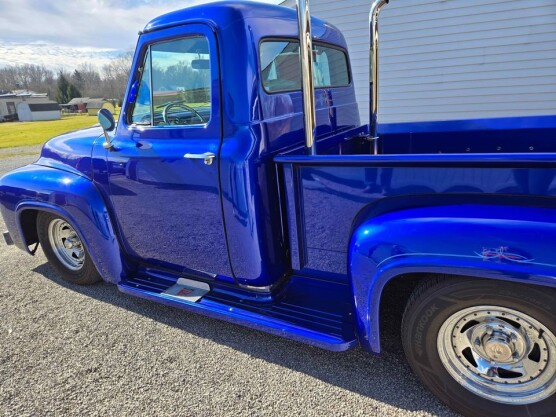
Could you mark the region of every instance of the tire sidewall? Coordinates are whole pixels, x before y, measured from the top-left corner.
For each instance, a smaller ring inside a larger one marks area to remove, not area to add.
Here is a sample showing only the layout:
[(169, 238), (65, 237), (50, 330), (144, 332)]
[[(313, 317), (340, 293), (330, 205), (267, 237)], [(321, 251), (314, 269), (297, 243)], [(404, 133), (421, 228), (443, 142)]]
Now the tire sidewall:
[(476, 279), (466, 279), (443, 283), (432, 287), (418, 298), (404, 316), (403, 334), (404, 350), (413, 370), (431, 391), (448, 405), (467, 416), (504, 417), (514, 415), (518, 416), (553, 417), (556, 413), (556, 394), (537, 403), (525, 405), (515, 405), (498, 403), (479, 396), (466, 389), (452, 378), (442, 363), (438, 354), (437, 339), (442, 324), (453, 314), (466, 308), (481, 305), (490, 305), (511, 308), (529, 315), (537, 320), (556, 334), (554, 296), (554, 292), (538, 287)]
[(88, 251), (83, 241), (81, 236), (79, 236), (83, 243), (83, 247), (85, 254), (83, 265), (79, 270), (72, 270), (63, 265), (56, 254), (50, 242), (48, 229), (51, 222), (56, 219), (60, 219), (66, 222), (79, 234), (73, 224), (61, 215), (45, 212), (39, 212), (37, 219), (37, 234), (44, 253), (54, 270), (66, 281), (74, 284), (83, 285), (92, 284), (99, 281), (100, 277), (92, 261)]

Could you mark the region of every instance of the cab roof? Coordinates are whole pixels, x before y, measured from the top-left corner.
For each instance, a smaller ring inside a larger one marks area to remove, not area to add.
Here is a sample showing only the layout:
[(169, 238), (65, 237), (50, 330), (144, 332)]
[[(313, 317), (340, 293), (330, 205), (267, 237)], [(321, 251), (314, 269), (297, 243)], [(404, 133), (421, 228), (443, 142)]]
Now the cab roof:
[[(152, 20), (145, 26), (143, 33), (146, 33), (190, 23), (209, 23), (217, 30), (227, 32), (246, 30), (247, 25), (256, 38), (279, 35), (284, 36), (298, 36), (297, 21), (297, 15), (296, 10), (286, 7), (253, 1), (218, 1), (211, 3), (198, 5), (164, 14)], [(312, 17), (311, 21), (313, 38), (347, 48), (342, 34), (335, 26), (316, 18)], [(273, 24), (269, 24), (269, 20), (273, 20)]]

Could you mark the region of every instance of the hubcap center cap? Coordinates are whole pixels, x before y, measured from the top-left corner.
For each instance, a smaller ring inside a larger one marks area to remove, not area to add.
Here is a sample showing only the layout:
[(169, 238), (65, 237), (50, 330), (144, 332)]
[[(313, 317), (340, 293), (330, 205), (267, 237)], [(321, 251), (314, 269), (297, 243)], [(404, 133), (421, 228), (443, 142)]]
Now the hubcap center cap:
[(512, 360), (514, 352), (512, 347), (509, 342), (498, 337), (494, 337), (485, 342), (485, 352), (491, 360), (498, 362), (507, 362)]

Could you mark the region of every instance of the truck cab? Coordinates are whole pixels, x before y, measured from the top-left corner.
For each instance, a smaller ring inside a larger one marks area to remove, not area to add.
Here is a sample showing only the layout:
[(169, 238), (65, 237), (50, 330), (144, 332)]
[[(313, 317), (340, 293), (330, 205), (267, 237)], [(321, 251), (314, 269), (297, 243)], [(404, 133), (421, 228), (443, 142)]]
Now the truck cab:
[(552, 243), (556, 237), (556, 182), (553, 138), (556, 133), (556, 116), (384, 125), (378, 124), (378, 15), (388, 0), (375, 0), (370, 13), (371, 59), (371, 121), (361, 124), (346, 43), (339, 29), (309, 15), (308, 2), (301, 0), (296, 11), (267, 4), (224, 1), (192, 7), (153, 19), (140, 33), (118, 123), (105, 111), (99, 112), (100, 126), (59, 136), (45, 143), (38, 161), (0, 178), (0, 209), (7, 225), (6, 241), (33, 254), (38, 243), (62, 278), (75, 284), (92, 284), (102, 279), (132, 295), (272, 333), (337, 352), (357, 347), (379, 354), (382, 328), (394, 324), (383, 317), (384, 306), (395, 303), (406, 309), (400, 330), (408, 361), (425, 385), (451, 407), (468, 416), (552, 415), (556, 407), (556, 265)]
[[(95, 176), (108, 180), (99, 184), (111, 201), (125, 250), (135, 258), (182, 272), (186, 271), (201, 278), (230, 282), (267, 292), (289, 273), (287, 246), (282, 233), (277, 172), (272, 158), (288, 149), (302, 146), (303, 117), (296, 14), (293, 10), (258, 4), (224, 3), (197, 7), (157, 18), (148, 24), (139, 39), (133, 65), (128, 94), (108, 153), (98, 142), (94, 151), (105, 155), (106, 164), (95, 167)], [(316, 91), (317, 113), (317, 136), (322, 139), (360, 127), (345, 41), (340, 32), (326, 23), (314, 20), (315, 52), (320, 73)], [(136, 100), (130, 100), (130, 94), (136, 94)]]

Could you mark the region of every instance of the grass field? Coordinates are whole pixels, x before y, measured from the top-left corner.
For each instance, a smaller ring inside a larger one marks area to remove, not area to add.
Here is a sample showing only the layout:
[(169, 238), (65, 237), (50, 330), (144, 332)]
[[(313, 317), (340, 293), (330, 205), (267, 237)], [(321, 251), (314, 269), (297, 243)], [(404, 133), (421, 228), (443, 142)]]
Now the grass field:
[(63, 133), (91, 126), (98, 123), (97, 117), (85, 115), (68, 115), (59, 120), (30, 122), (14, 122), (0, 123), (0, 149), (41, 144), (53, 137)]

